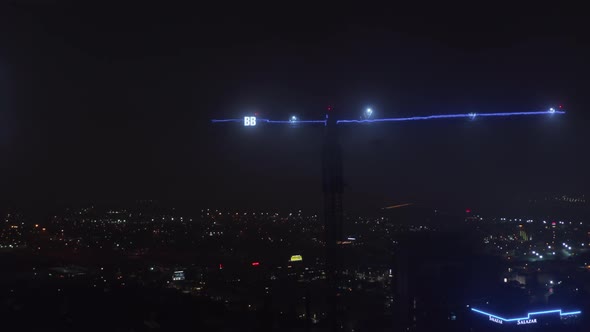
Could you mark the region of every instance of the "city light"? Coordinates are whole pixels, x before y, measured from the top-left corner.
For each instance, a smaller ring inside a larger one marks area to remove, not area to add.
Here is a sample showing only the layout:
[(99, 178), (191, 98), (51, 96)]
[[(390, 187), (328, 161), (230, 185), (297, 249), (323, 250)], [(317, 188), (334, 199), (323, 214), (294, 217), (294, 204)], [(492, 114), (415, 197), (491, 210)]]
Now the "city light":
[(184, 271), (180, 270), (178, 271), (174, 271), (172, 278), (173, 281), (181, 281), (185, 280), (185, 276)]
[(252, 262), (251, 265), (254, 266), (258, 266), (261, 264), (258, 262)]
[(301, 255), (295, 255), (291, 256), (290, 260), (289, 260), (290, 262), (301, 261), (303, 260)]

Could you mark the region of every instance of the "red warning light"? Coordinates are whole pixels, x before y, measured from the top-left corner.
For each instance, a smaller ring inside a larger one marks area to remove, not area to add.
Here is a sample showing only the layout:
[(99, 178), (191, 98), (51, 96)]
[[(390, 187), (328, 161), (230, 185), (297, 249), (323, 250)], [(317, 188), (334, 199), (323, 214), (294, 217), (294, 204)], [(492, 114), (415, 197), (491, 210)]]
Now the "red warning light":
[(219, 269), (223, 269), (223, 264), (220, 263), (219, 265)]
[(327, 109), (328, 111), (332, 111), (332, 106), (328, 106)]
[(562, 107), (562, 105), (559, 105), (560, 110)]
[(258, 262), (252, 262), (251, 265), (254, 266), (258, 266), (261, 264)]
[(257, 116), (260, 114), (257, 112), (255, 112), (254, 115)]
[(465, 212), (467, 213), (471, 213), (471, 210), (470, 209), (466, 209)]

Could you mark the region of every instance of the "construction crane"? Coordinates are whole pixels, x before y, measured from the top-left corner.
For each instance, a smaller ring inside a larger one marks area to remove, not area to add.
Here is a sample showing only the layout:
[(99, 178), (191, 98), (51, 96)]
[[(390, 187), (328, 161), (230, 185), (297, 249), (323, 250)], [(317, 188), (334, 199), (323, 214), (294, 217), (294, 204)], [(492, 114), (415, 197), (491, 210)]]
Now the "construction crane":
[(368, 107), (358, 119), (338, 119), (335, 115), (334, 108), (329, 105), (324, 119), (306, 120), (301, 119), (294, 115), (285, 120), (274, 120), (263, 118), (259, 118), (255, 115), (246, 115), (242, 118), (224, 119), (212, 119), (211, 122), (215, 124), (232, 123), (241, 124), (246, 127), (257, 127), (266, 125), (313, 126), (324, 127), (324, 136), (322, 152), (322, 184), (324, 199), (324, 238), (326, 246), (326, 265), (328, 284), (331, 289), (328, 295), (330, 310), (329, 314), (333, 331), (341, 330), (343, 314), (339, 309), (338, 298), (339, 272), (342, 265), (341, 257), (338, 253), (338, 248), (344, 239), (343, 232), (343, 176), (342, 153), (339, 137), (338, 128), (343, 125), (370, 124), (393, 122), (420, 121), (448, 119), (464, 119), (473, 120), (477, 118), (499, 117), (552, 116), (566, 114), (560, 105), (557, 110), (552, 107), (544, 111), (483, 113), (464, 113), (420, 116), (389, 118), (374, 118), (374, 110)]

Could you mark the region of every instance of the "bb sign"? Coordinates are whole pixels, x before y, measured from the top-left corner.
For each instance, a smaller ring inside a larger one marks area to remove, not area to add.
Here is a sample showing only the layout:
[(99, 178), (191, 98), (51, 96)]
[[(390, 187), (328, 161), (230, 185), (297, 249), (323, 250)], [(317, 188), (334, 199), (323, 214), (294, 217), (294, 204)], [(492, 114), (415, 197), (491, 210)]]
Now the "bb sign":
[(245, 116), (244, 119), (244, 126), (256, 126), (256, 117), (254, 116)]

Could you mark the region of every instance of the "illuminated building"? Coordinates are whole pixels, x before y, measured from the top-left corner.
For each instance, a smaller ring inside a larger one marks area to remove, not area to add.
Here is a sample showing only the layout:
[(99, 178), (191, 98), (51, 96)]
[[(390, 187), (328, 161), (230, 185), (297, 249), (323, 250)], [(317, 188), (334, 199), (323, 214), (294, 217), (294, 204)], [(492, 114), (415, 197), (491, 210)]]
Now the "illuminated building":
[(519, 232), (520, 238), (524, 241), (529, 241), (529, 238), (525, 230), (523, 229), (522, 228)]
[(185, 280), (185, 276), (184, 271), (180, 270), (176, 271), (174, 271), (172, 278), (173, 281), (181, 281)]
[(557, 318), (561, 319), (567, 319), (571, 317), (575, 317), (580, 315), (582, 311), (564, 311), (561, 309), (538, 311), (530, 312), (520, 317), (512, 318), (504, 318), (498, 315), (483, 311), (475, 308), (471, 308), (472, 312), (488, 317), (488, 321), (495, 324), (503, 325), (507, 324), (518, 325), (528, 325), (533, 324), (546, 323)]

